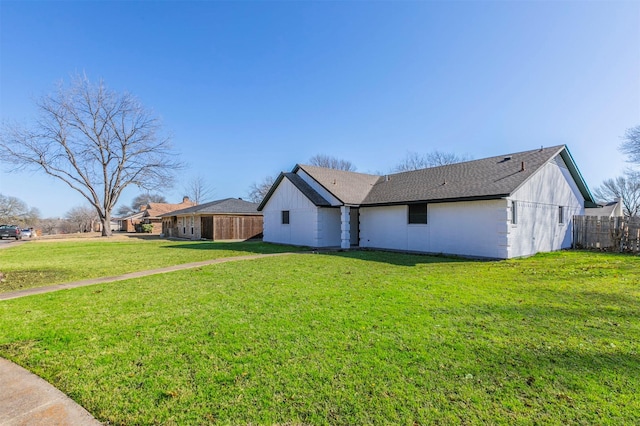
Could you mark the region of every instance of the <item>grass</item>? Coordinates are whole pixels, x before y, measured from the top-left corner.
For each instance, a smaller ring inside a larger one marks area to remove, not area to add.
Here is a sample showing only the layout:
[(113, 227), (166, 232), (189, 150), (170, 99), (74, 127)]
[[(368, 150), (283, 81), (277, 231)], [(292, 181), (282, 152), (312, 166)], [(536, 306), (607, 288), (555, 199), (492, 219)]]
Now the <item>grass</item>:
[(109, 276), (211, 259), (251, 254), (274, 253), (300, 249), (295, 247), (266, 244), (258, 241), (232, 242), (175, 241), (157, 238), (119, 237), (121, 238), (65, 241), (36, 241), (6, 249), (0, 250), (0, 271), (6, 275), (5, 281), (0, 283), (0, 293), (28, 288), (44, 286), (79, 280)]
[(18, 362), (63, 390), (103, 422), (118, 424), (634, 424), (640, 423), (640, 314), (640, 257), (574, 252), (552, 253), (514, 261), (488, 262), (375, 252), (349, 252), (330, 255), (306, 254), (222, 264), (198, 269), (0, 302), (0, 355)]

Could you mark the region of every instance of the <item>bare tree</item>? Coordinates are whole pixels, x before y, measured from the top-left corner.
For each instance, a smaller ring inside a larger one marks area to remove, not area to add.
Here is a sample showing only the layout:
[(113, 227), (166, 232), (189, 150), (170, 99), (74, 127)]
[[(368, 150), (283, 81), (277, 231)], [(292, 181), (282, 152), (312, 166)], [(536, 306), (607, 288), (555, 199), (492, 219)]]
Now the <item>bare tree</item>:
[(396, 172), (400, 172), (416, 170), (425, 168), (429, 166), (426, 161), (425, 157), (415, 152), (407, 152), (404, 159), (400, 163), (393, 167), (392, 171)]
[(133, 211), (140, 211), (141, 206), (145, 206), (151, 203), (167, 203), (166, 199), (163, 195), (155, 193), (148, 192), (137, 195), (131, 202), (130, 206)]
[(0, 159), (5, 162), (11, 171), (29, 169), (43, 172), (60, 180), (81, 194), (95, 209), (102, 224), (102, 236), (111, 236), (110, 222), (112, 211), (124, 189), (132, 184), (145, 189), (164, 187), (171, 184), (174, 171), (181, 167), (172, 150), (169, 138), (161, 135), (159, 119), (152, 115), (135, 97), (128, 93), (117, 93), (107, 88), (102, 81), (93, 85), (85, 76), (76, 76), (68, 88), (61, 83), (54, 94), (44, 96), (37, 104), (40, 116), (30, 127), (14, 126), (4, 126), (0, 135), (0, 147), (5, 151)]
[(32, 226), (36, 224), (40, 217), (40, 211), (36, 208), (31, 208), (23, 201), (16, 197), (0, 194), (0, 222), (4, 224), (8, 223), (13, 224), (19, 224), (28, 226)]
[(203, 201), (207, 200), (212, 196), (214, 192), (214, 188), (209, 184), (203, 176), (199, 175), (190, 180), (184, 187), (185, 195), (189, 197), (189, 199), (197, 204), (201, 204)]
[(635, 163), (640, 165), (640, 125), (627, 129), (627, 130), (623, 139), (623, 143), (621, 144), (620, 149), (623, 153), (628, 155), (628, 162)]
[(472, 158), (466, 154), (462, 155), (435, 150), (424, 155), (422, 155), (415, 152), (408, 152), (403, 160), (394, 167), (391, 171), (398, 172), (402, 172), (416, 170), (431, 167), (435, 167), (468, 161)]
[(136, 211), (131, 208), (130, 206), (126, 205), (120, 205), (116, 210), (115, 214), (119, 217), (125, 217), (130, 215), (136, 212)]
[(603, 181), (602, 185), (598, 187), (594, 190), (594, 195), (601, 201), (609, 201), (615, 199), (621, 199), (623, 204), (623, 208), (625, 216), (640, 216), (640, 172), (635, 172), (628, 170), (623, 175), (616, 178)]
[(249, 200), (255, 203), (260, 203), (264, 198), (267, 194), (273, 185), (277, 177), (271, 176), (267, 176), (260, 182), (254, 182), (251, 186), (249, 190), (248, 195)]
[(69, 230), (73, 230), (76, 232), (90, 232), (94, 230), (94, 225), (99, 219), (97, 214), (93, 206), (77, 206), (68, 211), (65, 216), (68, 224), (71, 226)]
[(316, 154), (309, 159), (310, 164), (316, 166), (339, 170), (350, 171), (356, 171), (356, 166), (349, 161), (336, 158), (332, 156), (321, 154)]
[(60, 230), (62, 230), (63, 225), (63, 221), (59, 219), (53, 218), (48, 218), (46, 219), (41, 219), (38, 224), (39, 227), (43, 234), (46, 235), (56, 234)]
[(122, 205), (116, 210), (116, 214), (121, 217), (127, 216), (140, 211), (142, 208), (150, 203), (167, 203), (166, 199), (162, 194), (152, 193), (147, 191), (138, 195), (131, 201), (130, 205)]

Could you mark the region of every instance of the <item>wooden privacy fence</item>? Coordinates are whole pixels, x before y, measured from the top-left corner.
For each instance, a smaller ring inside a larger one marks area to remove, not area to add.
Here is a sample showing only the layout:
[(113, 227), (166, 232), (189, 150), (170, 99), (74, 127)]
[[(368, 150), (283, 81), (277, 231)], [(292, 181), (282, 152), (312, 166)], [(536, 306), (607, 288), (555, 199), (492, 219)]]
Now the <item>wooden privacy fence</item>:
[(607, 251), (628, 252), (632, 252), (636, 253), (640, 252), (640, 217), (612, 217), (580, 216), (574, 216), (573, 225), (573, 244), (574, 248), (583, 249), (598, 249)]

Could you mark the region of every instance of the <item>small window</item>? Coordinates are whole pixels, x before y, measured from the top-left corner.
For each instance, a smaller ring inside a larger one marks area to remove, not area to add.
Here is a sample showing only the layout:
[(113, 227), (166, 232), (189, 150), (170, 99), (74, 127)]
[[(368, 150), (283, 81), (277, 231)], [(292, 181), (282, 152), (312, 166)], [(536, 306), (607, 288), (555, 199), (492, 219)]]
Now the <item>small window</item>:
[(558, 223), (560, 224), (564, 224), (564, 210), (563, 206), (559, 206), (558, 211)]
[(517, 224), (517, 205), (516, 201), (512, 201), (511, 210), (511, 223), (513, 224)]
[(423, 204), (412, 204), (408, 206), (408, 224), (427, 224), (427, 203)]
[(289, 224), (290, 222), (290, 217), (289, 213), (290, 213), (287, 209), (287, 211), (282, 211), (282, 224)]

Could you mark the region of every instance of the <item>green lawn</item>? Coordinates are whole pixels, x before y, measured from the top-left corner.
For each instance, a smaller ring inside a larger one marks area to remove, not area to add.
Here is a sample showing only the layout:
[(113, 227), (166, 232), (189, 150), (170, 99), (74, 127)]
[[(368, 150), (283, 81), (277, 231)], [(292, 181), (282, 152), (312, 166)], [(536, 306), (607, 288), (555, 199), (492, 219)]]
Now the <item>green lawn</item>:
[(568, 252), (545, 254), (522, 260), (486, 262), (375, 252), (353, 252), (328, 255), (302, 254), (215, 265), (197, 269), (0, 302), (0, 354), (39, 374), (83, 405), (101, 421), (113, 424), (400, 424), (640, 424), (640, 258), (626, 255)]
[(237, 243), (190, 241), (175, 241), (157, 238), (118, 237), (111, 239), (98, 239), (90, 241), (36, 241), (6, 249), (0, 250), (0, 271), (6, 275), (6, 280), (0, 283), (0, 293), (73, 281), (108, 276), (212, 259), (242, 255), (281, 252), (300, 249), (291, 247), (268, 244), (256, 241)]

